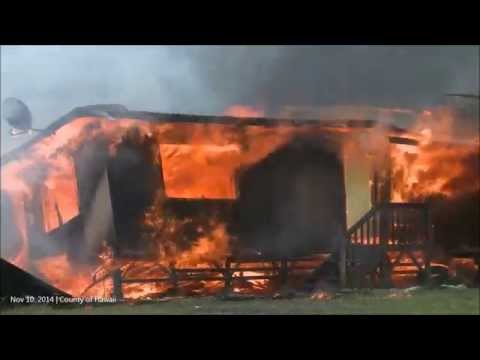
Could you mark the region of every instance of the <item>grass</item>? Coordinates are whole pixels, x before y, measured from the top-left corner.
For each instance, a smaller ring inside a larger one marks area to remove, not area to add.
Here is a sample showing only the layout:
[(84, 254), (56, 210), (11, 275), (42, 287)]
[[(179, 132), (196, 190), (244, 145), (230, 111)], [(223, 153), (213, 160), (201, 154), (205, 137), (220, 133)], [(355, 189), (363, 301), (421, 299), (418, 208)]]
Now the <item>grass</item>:
[(226, 301), (213, 297), (180, 298), (161, 302), (137, 304), (122, 304), (85, 306), (55, 307), (43, 305), (16, 306), (12, 308), (3, 309), (2, 315), (38, 314), (53, 315), (71, 314), (86, 315), (149, 315), (153, 314), (172, 315), (192, 315), (207, 314), (234, 315), (303, 314), (437, 314), (461, 314), (480, 315), (480, 289), (420, 289), (412, 292), (408, 295), (401, 291), (376, 290), (368, 292), (360, 292), (342, 295), (330, 300), (314, 300), (307, 298), (299, 298), (278, 300), (268, 299), (256, 299), (237, 301)]

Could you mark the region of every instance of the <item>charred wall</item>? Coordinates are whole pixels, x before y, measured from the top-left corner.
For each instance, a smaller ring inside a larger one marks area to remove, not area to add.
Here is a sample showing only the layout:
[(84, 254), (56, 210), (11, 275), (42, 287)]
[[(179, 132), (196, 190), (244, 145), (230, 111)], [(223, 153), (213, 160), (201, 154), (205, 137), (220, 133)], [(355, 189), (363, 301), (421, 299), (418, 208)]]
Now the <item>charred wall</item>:
[(161, 166), (156, 162), (155, 155), (156, 144), (155, 140), (141, 135), (137, 129), (133, 128), (123, 139), (119, 145), (115, 156), (110, 159), (108, 166), (108, 179), (113, 210), (117, 244), (116, 248), (119, 256), (132, 256), (136, 254), (144, 256), (150, 244), (142, 240), (142, 220), (146, 210), (154, 202), (157, 191), (163, 191), (163, 180)]
[[(107, 173), (108, 197), (111, 203), (112, 220), (115, 233), (113, 246), (119, 257), (144, 257), (155, 252), (154, 242), (148, 240), (148, 229), (145, 225), (145, 211), (152, 206), (160, 191), (162, 195), (161, 215), (164, 219), (183, 222), (181, 238), (175, 240), (178, 246), (188, 248), (192, 242), (208, 230), (209, 218), (228, 224), (228, 230), (232, 237), (233, 250), (253, 248), (268, 256), (301, 256), (317, 251), (335, 251), (346, 228), (346, 200), (343, 167), (335, 141), (324, 139), (298, 138), (276, 151), (259, 163), (237, 174), (237, 184), (239, 196), (236, 200), (218, 199), (174, 199), (165, 197), (161, 160), (158, 156), (156, 140), (143, 135), (133, 127), (120, 141), (113, 156), (108, 154), (108, 145), (100, 140), (79, 150), (76, 161), (81, 213), (84, 219), (92, 210), (97, 190), (101, 183), (102, 174)], [(188, 223), (184, 219), (194, 219)]]
[[(89, 234), (89, 217), (96, 212), (95, 205), (97, 194), (101, 180), (109, 161), (108, 144), (107, 139), (101, 138), (97, 138), (90, 141), (86, 142), (78, 149), (74, 155), (75, 171), (77, 178), (79, 209), (80, 214), (70, 226), (71, 230), (61, 228), (53, 235), (66, 238), (69, 245), (69, 249), (68, 254), (70, 259), (77, 259), (80, 261), (95, 261), (96, 256), (100, 250), (101, 244), (97, 243), (93, 247), (90, 243)], [(65, 233), (69, 231), (74, 232), (74, 237)], [(103, 239), (106, 241), (112, 240), (110, 239)]]
[(448, 251), (456, 251), (465, 248), (480, 248), (480, 226), (479, 222), (480, 216), (480, 192), (470, 192), (450, 199), (440, 196), (432, 197), (427, 200), (432, 211), (432, 221), (434, 225), (434, 230), (433, 232), (435, 245), (440, 247)]
[(108, 139), (98, 138), (84, 143), (77, 151), (74, 155), (79, 197), (79, 203), (80, 213), (88, 212), (90, 208), (103, 173), (104, 172), (109, 160), (108, 145)]
[[(141, 135), (137, 128), (132, 128), (126, 133), (117, 146), (114, 154), (110, 153), (108, 139), (98, 138), (83, 145), (75, 155), (76, 170), (78, 182), (80, 210), (85, 232), (83, 239), (83, 247), (88, 250), (88, 254), (98, 254), (103, 241), (112, 245), (118, 256), (144, 256), (147, 248), (142, 239), (142, 218), (146, 210), (154, 201), (156, 191), (163, 189), (161, 166), (156, 162), (155, 155), (156, 144), (149, 137)], [(103, 218), (108, 224), (99, 223), (98, 218)], [(96, 233), (104, 234), (105, 239), (98, 237)]]
[(298, 139), (277, 151), (261, 162), (240, 175), (239, 184), (239, 198), (234, 210), (233, 220), (231, 231), (237, 235), (242, 246), (256, 249), (273, 256), (299, 256), (309, 254), (314, 251), (334, 251), (339, 244), (338, 239), (343, 235), (346, 225), (345, 189), (342, 164), (334, 150), (317, 141), (303, 140)]

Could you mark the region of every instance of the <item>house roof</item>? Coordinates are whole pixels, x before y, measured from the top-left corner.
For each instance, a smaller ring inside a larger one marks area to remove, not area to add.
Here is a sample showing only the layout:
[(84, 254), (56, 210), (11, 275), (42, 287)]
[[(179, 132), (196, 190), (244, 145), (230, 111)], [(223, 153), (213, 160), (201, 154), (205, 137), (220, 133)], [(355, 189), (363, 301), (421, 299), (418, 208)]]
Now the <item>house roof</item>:
[[(27, 142), (9, 152), (1, 157), (1, 166), (13, 160), (34, 144), (53, 133), (63, 126), (71, 122), (77, 118), (93, 116), (110, 118), (112, 120), (123, 118), (135, 119), (160, 123), (185, 123), (224, 124), (244, 126), (263, 126), (267, 127), (284, 126), (290, 126), (299, 127), (321, 125), (327, 128), (373, 128), (380, 122), (373, 120), (336, 119), (334, 120), (310, 119), (304, 119), (300, 120), (262, 117), (256, 117), (246, 118), (242, 117), (205, 115), (162, 113), (139, 111), (130, 111), (123, 106), (114, 104), (112, 105), (93, 105), (76, 108), (58, 119)], [(387, 125), (390, 131), (398, 136), (390, 137), (395, 141), (400, 141), (405, 140), (408, 144), (413, 142), (409, 139), (404, 139), (400, 136), (408, 131), (392, 125)]]

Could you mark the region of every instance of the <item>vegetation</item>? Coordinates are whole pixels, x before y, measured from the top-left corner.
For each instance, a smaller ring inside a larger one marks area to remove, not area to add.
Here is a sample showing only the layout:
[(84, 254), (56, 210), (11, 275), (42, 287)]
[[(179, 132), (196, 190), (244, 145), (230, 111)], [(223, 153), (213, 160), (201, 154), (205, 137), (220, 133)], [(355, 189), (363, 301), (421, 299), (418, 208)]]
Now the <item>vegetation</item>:
[(429, 314), (463, 314), (480, 315), (480, 289), (455, 289), (419, 289), (411, 291), (399, 290), (378, 290), (357, 292), (339, 295), (330, 300), (314, 300), (307, 297), (298, 297), (291, 299), (261, 299), (257, 298), (233, 301), (228, 301), (213, 297), (173, 298), (169, 300), (148, 303), (96, 305), (75, 305), (59, 307), (43, 305), (17, 306), (3, 309), (1, 314), (43, 314), (54, 315), (71, 314), (94, 315), (100, 314), (123, 315), (144, 315), (155, 314), (178, 315), (214, 314), (225, 315), (246, 315), (287, 314), (291, 315), (300, 314)]

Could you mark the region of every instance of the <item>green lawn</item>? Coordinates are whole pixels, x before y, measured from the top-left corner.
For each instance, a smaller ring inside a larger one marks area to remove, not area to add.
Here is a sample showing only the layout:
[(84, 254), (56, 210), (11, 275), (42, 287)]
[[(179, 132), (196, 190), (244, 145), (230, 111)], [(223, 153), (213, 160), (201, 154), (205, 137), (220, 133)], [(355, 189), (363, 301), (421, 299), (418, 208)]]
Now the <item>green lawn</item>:
[(157, 314), (185, 315), (200, 314), (219, 314), (223, 315), (236, 314), (467, 314), (480, 315), (480, 289), (419, 289), (408, 293), (400, 291), (376, 290), (369, 292), (360, 292), (341, 295), (331, 300), (312, 300), (306, 297), (300, 298), (276, 300), (270, 299), (256, 299), (236, 301), (227, 301), (212, 297), (178, 298), (160, 302), (137, 304), (124, 304), (85, 306), (75, 306), (67, 308), (61, 308), (41, 305), (19, 306), (13, 308), (3, 309), (2, 314), (82, 314), (86, 315), (105, 314), (119, 315), (124, 314), (142, 315)]

